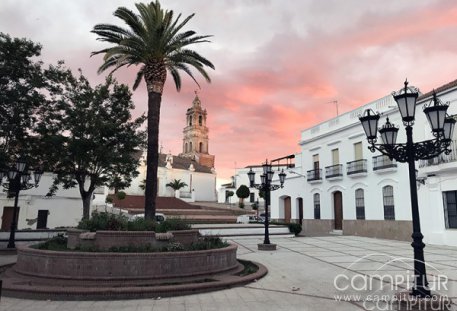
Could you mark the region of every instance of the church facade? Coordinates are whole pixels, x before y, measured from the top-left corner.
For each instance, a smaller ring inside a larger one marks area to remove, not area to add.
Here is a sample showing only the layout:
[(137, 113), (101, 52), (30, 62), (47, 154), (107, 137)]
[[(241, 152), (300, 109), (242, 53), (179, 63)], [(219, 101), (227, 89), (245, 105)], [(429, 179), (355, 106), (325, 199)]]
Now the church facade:
[[(159, 153), (158, 174), (157, 182), (158, 184), (158, 196), (167, 197), (171, 197), (175, 196), (188, 202), (199, 201), (216, 201), (216, 172), (214, 167), (215, 159), (214, 155), (209, 154), (209, 142), (208, 129), (206, 125), (207, 115), (206, 109), (202, 108), (200, 99), (196, 93), (191, 107), (187, 109), (185, 126), (183, 130), (183, 143), (182, 152), (178, 155)], [(130, 187), (125, 190), (126, 194), (131, 195), (144, 195), (144, 184), (146, 177), (146, 150), (140, 157), (139, 175), (132, 182)], [(186, 183), (185, 187), (176, 192), (166, 185), (176, 179)]]

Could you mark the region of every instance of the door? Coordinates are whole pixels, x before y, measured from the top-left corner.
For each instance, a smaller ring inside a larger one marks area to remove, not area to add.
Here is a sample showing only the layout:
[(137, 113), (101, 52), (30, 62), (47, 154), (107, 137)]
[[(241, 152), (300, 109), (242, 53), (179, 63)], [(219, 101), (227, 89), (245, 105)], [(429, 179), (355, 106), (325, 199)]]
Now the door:
[(332, 152), (332, 165), (338, 165), (339, 163), (339, 150), (337, 149), (333, 149)]
[(298, 206), (299, 220), (299, 224), (302, 224), (303, 218), (303, 199), (301, 198), (296, 199), (298, 200)]
[[(12, 220), (13, 219), (14, 207), (10, 206), (5, 206), (3, 209), (1, 231), (10, 231)], [(19, 206), (17, 215), (16, 220), (17, 221), (19, 213)]]
[(290, 197), (286, 197), (284, 200), (284, 220), (286, 223), (290, 223), (291, 217), (291, 199)]
[(342, 222), (343, 218), (342, 209), (342, 194), (340, 191), (336, 191), (333, 195), (334, 203), (334, 216), (335, 226), (335, 230), (342, 230)]
[(36, 229), (46, 229), (47, 227), (48, 210), (38, 210), (38, 214), (37, 225)]

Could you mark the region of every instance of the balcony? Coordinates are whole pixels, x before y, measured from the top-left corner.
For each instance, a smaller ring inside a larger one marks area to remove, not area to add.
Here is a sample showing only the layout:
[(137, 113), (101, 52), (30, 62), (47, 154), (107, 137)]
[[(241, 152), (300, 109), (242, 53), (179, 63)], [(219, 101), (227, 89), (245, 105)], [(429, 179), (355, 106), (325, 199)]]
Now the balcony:
[(361, 176), (365, 176), (367, 173), (367, 160), (365, 159), (360, 159), (362, 160), (357, 160), (349, 162), (347, 162), (347, 175), (353, 177)]
[(341, 164), (336, 164), (338, 165), (334, 165), (325, 167), (325, 178), (331, 180), (342, 179), (343, 175), (343, 165)]
[(438, 165), (457, 161), (457, 140), (453, 140), (449, 148), (452, 152), (448, 155), (447, 155), (443, 153), (438, 156), (431, 159), (425, 160), (420, 160), (419, 163), (419, 167), (421, 168)]
[(392, 161), (388, 156), (382, 155), (378, 156), (375, 156), (371, 159), (373, 159), (373, 171), (376, 171), (380, 173), (383, 172), (397, 171), (397, 164), (396, 160), (392, 159)]
[(313, 169), (315, 170), (311, 170), (307, 171), (307, 181), (311, 183), (315, 183), (323, 181), (322, 180), (322, 169)]

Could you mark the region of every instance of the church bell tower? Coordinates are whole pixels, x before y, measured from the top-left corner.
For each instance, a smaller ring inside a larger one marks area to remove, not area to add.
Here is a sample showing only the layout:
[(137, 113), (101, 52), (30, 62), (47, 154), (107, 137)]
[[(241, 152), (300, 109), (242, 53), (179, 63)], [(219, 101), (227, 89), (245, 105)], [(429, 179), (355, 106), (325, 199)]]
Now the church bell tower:
[(209, 148), (208, 129), (206, 125), (207, 115), (207, 111), (201, 107), (201, 102), (198, 96), (197, 92), (195, 92), (195, 97), (192, 103), (192, 107), (188, 108), (186, 114), (186, 125), (183, 130), (183, 150), (180, 156), (192, 158), (200, 164), (209, 167), (214, 168), (214, 164), (215, 156), (209, 154)]

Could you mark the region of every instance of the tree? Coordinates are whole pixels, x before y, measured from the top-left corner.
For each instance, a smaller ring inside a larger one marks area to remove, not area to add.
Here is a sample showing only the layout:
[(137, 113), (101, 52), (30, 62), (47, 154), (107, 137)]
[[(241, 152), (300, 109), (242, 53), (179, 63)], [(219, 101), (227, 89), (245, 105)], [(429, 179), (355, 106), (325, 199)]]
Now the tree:
[(174, 179), (173, 181), (166, 184), (167, 187), (171, 187), (175, 192), (176, 194), (176, 191), (181, 189), (182, 188), (187, 186), (187, 184), (179, 179)]
[(240, 185), (238, 189), (236, 190), (236, 194), (239, 199), (240, 197), (240, 203), (243, 204), (244, 200), (245, 199), (249, 197), (250, 193), (250, 192), (249, 188), (245, 185)]
[(194, 13), (180, 22), (181, 13), (175, 18), (173, 10), (163, 10), (158, 0), (148, 4), (140, 3), (136, 4), (139, 15), (124, 7), (120, 7), (113, 14), (119, 18), (129, 27), (124, 28), (109, 24), (97, 24), (92, 31), (100, 37), (97, 39), (114, 45), (91, 54), (104, 54), (104, 62), (99, 69), (100, 73), (112, 67), (111, 73), (124, 66), (140, 65), (133, 87), (134, 91), (144, 77), (148, 93), (148, 124), (146, 188), (145, 193), (145, 218), (154, 219), (156, 207), (155, 202), (157, 191), (158, 148), (159, 134), (160, 109), (162, 94), (168, 71), (173, 78), (177, 91), (181, 89), (181, 82), (180, 71), (186, 72), (198, 85), (191, 68), (195, 68), (209, 83), (210, 79), (204, 67), (214, 68), (212, 63), (195, 51), (188, 48), (190, 45), (207, 42), (210, 36), (198, 36), (195, 31), (190, 30), (181, 32), (182, 29), (194, 15)]
[(62, 71), (55, 68), (55, 74), (60, 74), (62, 78), (59, 91), (51, 94), (51, 102), (41, 114), (42, 118), (38, 126), (38, 132), (42, 135), (44, 148), (43, 152), (46, 156), (48, 164), (56, 175), (53, 186), (49, 192), (55, 192), (58, 185), (62, 185), (65, 189), (78, 186), (83, 203), (83, 219), (89, 219), (90, 204), (95, 188), (103, 185), (110, 186), (114, 181), (118, 186), (120, 178), (127, 187), (133, 178), (139, 174), (136, 170), (140, 162), (134, 153), (143, 146), (146, 134), (138, 129), (145, 121), (144, 115), (131, 121), (131, 111), (134, 107), (131, 97), (131, 93), (126, 85), (118, 84), (113, 77), (106, 77), (105, 83), (92, 88), (86, 78), (80, 73), (79, 77), (74, 77), (70, 71)]
[(33, 139), (34, 129), (37, 119), (37, 110), (46, 103), (46, 98), (44, 94), (48, 87), (45, 71), (42, 67), (42, 62), (33, 59), (41, 55), (42, 46), (24, 38), (11, 38), (8, 34), (0, 33), (0, 170), (4, 170), (20, 156), (28, 156), (28, 165), (35, 158), (30, 156), (33, 144), (38, 140)]

